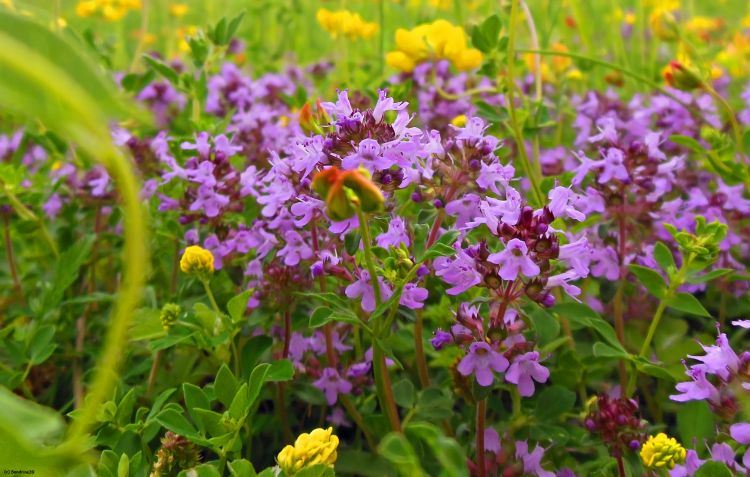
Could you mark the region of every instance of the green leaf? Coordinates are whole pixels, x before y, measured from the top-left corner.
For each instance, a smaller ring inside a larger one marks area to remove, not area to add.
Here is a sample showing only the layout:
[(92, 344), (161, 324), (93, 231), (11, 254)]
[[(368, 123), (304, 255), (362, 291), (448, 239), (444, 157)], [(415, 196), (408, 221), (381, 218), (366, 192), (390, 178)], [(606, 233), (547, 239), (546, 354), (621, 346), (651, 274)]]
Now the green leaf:
[(731, 471), (724, 463), (715, 461), (706, 461), (697, 471), (694, 475), (694, 477), (731, 477), (734, 475)]
[(456, 252), (453, 246), (459, 234), (458, 231), (452, 230), (445, 233), (436, 240), (435, 242), (418, 261), (421, 262), (431, 260), (440, 256), (453, 256)]
[(281, 359), (271, 363), (269, 368), (265, 376), (264, 382), (279, 382), (292, 380), (294, 376), (294, 367), (291, 361), (287, 359)]
[(456, 440), (445, 436), (441, 430), (436, 426), (432, 424), (424, 422), (412, 422), (407, 426), (406, 431), (408, 435), (415, 435), (426, 443), (431, 449), (434, 456), (441, 464), (443, 472), (439, 475), (449, 477), (469, 477), (469, 471), (466, 463), (467, 459), (463, 449)]
[(155, 71), (169, 81), (172, 85), (177, 85), (179, 81), (179, 75), (173, 68), (162, 61), (154, 57), (150, 54), (146, 54), (142, 56), (142, 57), (145, 62)]
[(55, 266), (54, 278), (52, 283), (52, 287), (43, 294), (42, 302), (44, 310), (50, 310), (58, 305), (62, 299), (64, 293), (75, 281), (78, 277), (81, 268), (89, 258), (93, 244), (95, 240), (95, 235), (91, 234), (84, 237), (74, 242), (71, 247), (61, 254)]
[(236, 393), (228, 409), (228, 413), (233, 419), (240, 420), (244, 419), (248, 412), (252, 403), (249, 401), (248, 390), (248, 383), (243, 383)]
[(682, 135), (672, 135), (669, 137), (669, 141), (686, 147), (696, 152), (705, 154), (707, 152), (705, 148), (695, 139), (691, 137)]
[(672, 270), (676, 270), (676, 266), (671, 250), (663, 242), (659, 241), (654, 245), (654, 257), (656, 261), (663, 270), (668, 273)]
[(658, 298), (664, 298), (667, 290), (667, 285), (662, 276), (652, 269), (639, 265), (631, 264), (628, 268), (638, 279), (639, 281), (650, 293)]
[(195, 410), (200, 409), (211, 409), (209, 400), (202, 389), (190, 383), (183, 383), (183, 394), (186, 408), (189, 414), (202, 430), (206, 430), (201, 427), (201, 422), (197, 417)]
[(386, 435), (381, 441), (378, 447), (378, 453), (391, 462), (398, 470), (399, 474), (405, 477), (421, 477), (426, 475), (422, 469), (414, 449), (405, 436), (399, 433), (392, 432)]
[(215, 466), (210, 463), (204, 463), (206, 464), (201, 464), (187, 471), (186, 473), (188, 477), (221, 477), (221, 473), (217, 469)]
[(681, 403), (677, 410), (677, 427), (681, 442), (701, 442), (715, 435), (716, 420), (713, 412), (705, 401), (688, 401), (690, 402)]
[(135, 341), (146, 340), (150, 340), (165, 336), (166, 332), (161, 322), (160, 315), (160, 309), (142, 308), (134, 311), (133, 324), (130, 331), (130, 339)]
[(249, 381), (248, 393), (250, 405), (254, 404), (257, 399), (266, 380), (266, 375), (269, 373), (270, 365), (266, 363), (262, 363), (255, 367), (251, 374)]
[(359, 248), (361, 240), (361, 234), (357, 231), (353, 231), (346, 234), (344, 238), (344, 246), (346, 251), (349, 256), (354, 256)]
[(695, 275), (687, 278), (687, 283), (694, 284), (700, 284), (708, 282), (713, 280), (730, 274), (734, 272), (734, 269), (724, 268), (719, 268), (711, 271), (703, 275), (697, 276)]
[(622, 347), (612, 326), (607, 322), (597, 313), (588, 306), (582, 303), (562, 303), (551, 308), (554, 312), (565, 318), (573, 325), (577, 325), (577, 327), (585, 327), (594, 329), (610, 346), (625, 354), (628, 354)]
[(674, 377), (668, 370), (649, 361), (645, 358), (638, 356), (632, 357), (638, 370), (643, 373), (652, 376), (665, 380), (668, 382), (674, 382)]
[(333, 468), (324, 464), (319, 464), (307, 467), (294, 474), (297, 477), (334, 477), (335, 475)]
[(227, 310), (233, 322), (238, 323), (242, 321), (247, 307), (248, 301), (253, 291), (254, 290), (247, 290), (229, 300), (227, 304)]
[(393, 392), (396, 403), (403, 408), (411, 409), (413, 407), (415, 398), (415, 388), (411, 381), (407, 379), (404, 379), (397, 382), (393, 385)]
[(484, 20), (482, 24), (473, 28), (471, 35), (473, 46), (484, 53), (488, 53), (494, 50), (498, 44), (498, 37), (502, 27), (502, 23), (498, 15), (493, 15)]
[(35, 365), (39, 364), (47, 360), (52, 353), (56, 349), (56, 344), (52, 342), (55, 334), (55, 327), (51, 325), (36, 326), (30, 337), (27, 347), (27, 354), (30, 364)]
[(684, 312), (706, 317), (711, 317), (710, 313), (708, 312), (694, 295), (688, 293), (680, 292), (666, 302), (667, 306)]
[(539, 341), (540, 345), (544, 345), (552, 341), (558, 336), (560, 329), (560, 322), (551, 314), (542, 308), (538, 308), (532, 311), (532, 322), (535, 329), (539, 336)]
[(593, 352), (594, 356), (598, 357), (607, 358), (630, 359), (630, 355), (621, 348), (616, 348), (602, 342), (596, 342), (593, 346)]
[(576, 393), (562, 386), (558, 385), (553, 385), (544, 388), (540, 393), (536, 401), (535, 414), (539, 421), (547, 422), (559, 419), (564, 414), (571, 411), (575, 405), (576, 397)]
[(230, 473), (232, 477), (256, 477), (257, 474), (252, 464), (248, 460), (242, 459), (238, 459), (228, 463)]
[(228, 25), (226, 31), (225, 40), (225, 44), (228, 44), (234, 36), (244, 17), (245, 13), (244, 11), (238, 15), (231, 20)]
[(236, 392), (237, 386), (237, 380), (229, 369), (226, 364), (222, 364), (216, 376), (214, 383), (214, 392), (216, 397), (223, 405), (228, 407), (231, 403)]
[(183, 414), (176, 410), (168, 407), (158, 414), (155, 419), (160, 424), (167, 429), (177, 434), (190, 438), (194, 438), (198, 437), (197, 431), (189, 421), (185, 418)]

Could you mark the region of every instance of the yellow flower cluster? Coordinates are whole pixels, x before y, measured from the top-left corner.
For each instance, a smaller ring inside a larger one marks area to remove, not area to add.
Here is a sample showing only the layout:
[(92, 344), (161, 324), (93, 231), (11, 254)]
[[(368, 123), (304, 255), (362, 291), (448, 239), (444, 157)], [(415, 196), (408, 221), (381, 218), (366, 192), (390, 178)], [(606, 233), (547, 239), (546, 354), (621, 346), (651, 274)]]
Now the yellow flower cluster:
[(467, 48), (467, 37), (463, 28), (441, 19), (431, 23), (419, 25), (411, 30), (397, 29), (395, 38), (397, 50), (388, 53), (386, 59), (388, 65), (405, 72), (411, 72), (417, 64), (431, 60), (448, 59), (458, 70), (470, 70), (479, 66), (483, 59), (482, 54), (479, 50), (472, 48)]
[(185, 249), (180, 261), (180, 268), (184, 273), (196, 275), (200, 277), (206, 277), (214, 272), (214, 257), (211, 252), (199, 246), (190, 246)]
[(124, 17), (130, 10), (136, 10), (141, 9), (142, 5), (141, 0), (81, 0), (76, 7), (76, 14), (82, 17), (100, 16), (108, 21), (117, 21)]
[(686, 449), (678, 443), (675, 438), (669, 438), (665, 433), (660, 433), (655, 436), (651, 436), (643, 446), (641, 450), (640, 455), (645, 466), (650, 469), (663, 469), (661, 468), (673, 469), (676, 464), (681, 464), (685, 461), (686, 455)]
[(365, 21), (360, 15), (347, 10), (342, 10), (332, 11), (322, 8), (317, 11), (316, 17), (318, 22), (333, 38), (337, 38), (341, 36), (351, 39), (368, 39), (373, 37), (379, 28), (377, 23)]
[(304, 433), (298, 436), (295, 442), (294, 446), (288, 445), (278, 454), (277, 459), (279, 466), (288, 476), (292, 476), (304, 468), (319, 464), (323, 464), (332, 467), (336, 461), (337, 457), (337, 449), (339, 442), (338, 436), (333, 435), (333, 430), (330, 426), (328, 429), (317, 428), (310, 433)]

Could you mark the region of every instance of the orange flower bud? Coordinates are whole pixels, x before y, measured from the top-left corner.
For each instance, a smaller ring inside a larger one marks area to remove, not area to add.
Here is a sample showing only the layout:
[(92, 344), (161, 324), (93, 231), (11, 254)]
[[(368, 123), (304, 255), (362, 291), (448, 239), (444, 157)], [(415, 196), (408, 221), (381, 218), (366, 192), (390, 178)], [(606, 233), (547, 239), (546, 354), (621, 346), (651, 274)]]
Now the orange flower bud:
[(345, 172), (342, 177), (344, 185), (352, 190), (360, 201), (360, 206), (364, 212), (374, 212), (382, 209), (385, 201), (384, 197), (381, 191), (372, 181), (369, 172), (365, 169), (362, 168)]
[(692, 67), (677, 61), (671, 61), (664, 69), (662, 73), (665, 80), (672, 87), (682, 90), (687, 91), (699, 88), (703, 83), (700, 73)]
[(317, 173), (313, 180), (312, 187), (318, 195), (325, 199), (327, 209), (327, 213), (332, 220), (337, 221), (345, 220), (355, 215), (358, 208), (365, 212), (374, 212), (381, 209), (385, 201), (381, 191), (371, 180), (369, 174), (365, 169), (342, 171), (334, 166)]

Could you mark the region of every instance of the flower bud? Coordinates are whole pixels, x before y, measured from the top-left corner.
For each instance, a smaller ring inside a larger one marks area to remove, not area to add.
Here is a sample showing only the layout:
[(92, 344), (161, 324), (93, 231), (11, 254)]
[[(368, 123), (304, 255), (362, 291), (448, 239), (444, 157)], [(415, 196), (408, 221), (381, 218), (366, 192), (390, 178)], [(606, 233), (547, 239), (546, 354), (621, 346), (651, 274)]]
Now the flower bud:
[(649, 22), (652, 30), (656, 37), (663, 41), (669, 42), (676, 41), (679, 37), (679, 35), (677, 23), (672, 13), (666, 9), (660, 8), (653, 11), (649, 18)]
[(677, 89), (688, 91), (699, 88), (703, 83), (700, 73), (693, 67), (686, 63), (682, 63), (678, 61), (672, 61), (662, 70), (662, 74), (666, 82), (671, 86)]
[(160, 320), (163, 328), (167, 331), (175, 324), (182, 310), (181, 309), (180, 305), (173, 303), (168, 303), (161, 309), (160, 316)]

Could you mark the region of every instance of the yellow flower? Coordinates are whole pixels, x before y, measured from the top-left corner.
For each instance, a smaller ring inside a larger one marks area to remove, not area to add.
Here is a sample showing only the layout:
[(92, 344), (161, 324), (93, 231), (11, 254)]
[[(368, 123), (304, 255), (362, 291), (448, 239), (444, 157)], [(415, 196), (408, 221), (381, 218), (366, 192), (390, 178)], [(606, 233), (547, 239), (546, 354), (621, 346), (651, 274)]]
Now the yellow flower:
[(333, 434), (333, 430), (330, 426), (328, 429), (317, 428), (310, 433), (303, 433), (296, 440), (294, 446), (288, 445), (278, 454), (277, 459), (279, 466), (288, 476), (292, 476), (304, 468), (315, 465), (320, 464), (326, 465), (332, 467), (336, 461), (337, 457), (337, 448), (339, 441), (338, 437)]
[(142, 4), (141, 0), (80, 0), (76, 6), (76, 12), (78, 16), (87, 17), (98, 15), (108, 21), (117, 21), (124, 17), (130, 10), (136, 10), (141, 8)]
[(397, 30), (395, 36), (396, 50), (387, 54), (386, 61), (390, 66), (405, 72), (411, 72), (417, 64), (425, 61), (447, 59), (459, 70), (470, 70), (479, 66), (483, 59), (482, 54), (479, 50), (467, 47), (467, 35), (462, 27), (453, 25), (448, 21), (440, 19), (428, 24), (421, 24), (410, 30), (401, 28)]
[(97, 0), (88, 0), (79, 2), (76, 6), (76, 14), (81, 17), (88, 17), (93, 15), (97, 11), (99, 6)]
[(171, 15), (178, 18), (182, 17), (187, 14), (189, 8), (187, 4), (180, 3), (176, 3), (169, 6), (169, 11)]
[(198, 33), (198, 27), (194, 25), (189, 25), (184, 27), (178, 28), (176, 32), (178, 39), (178, 46), (179, 50), (185, 53), (189, 53), (191, 49), (187, 39), (194, 36)]
[(461, 128), (465, 127), (467, 123), (467, 119), (466, 115), (462, 114), (455, 117), (451, 120), (451, 124), (457, 127)]
[(185, 249), (180, 261), (180, 267), (183, 272), (192, 275), (196, 275), (200, 278), (205, 279), (213, 273), (214, 269), (214, 257), (211, 252), (199, 246), (190, 246)]
[(347, 10), (343, 10), (331, 11), (322, 7), (316, 14), (316, 19), (323, 29), (330, 33), (333, 39), (342, 36), (352, 39), (367, 39), (372, 38), (379, 28), (377, 23), (365, 21), (360, 15)]
[(651, 436), (643, 446), (641, 450), (640, 455), (645, 466), (650, 469), (660, 469), (662, 468), (673, 469), (676, 464), (680, 464), (685, 461), (686, 451), (674, 438), (669, 438), (665, 433), (660, 433), (655, 436)]

